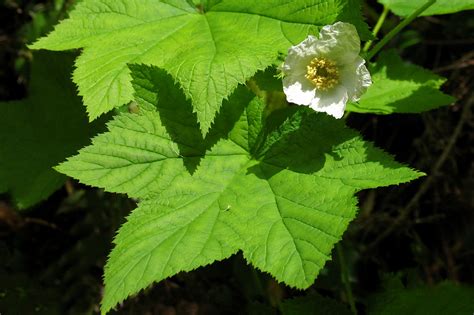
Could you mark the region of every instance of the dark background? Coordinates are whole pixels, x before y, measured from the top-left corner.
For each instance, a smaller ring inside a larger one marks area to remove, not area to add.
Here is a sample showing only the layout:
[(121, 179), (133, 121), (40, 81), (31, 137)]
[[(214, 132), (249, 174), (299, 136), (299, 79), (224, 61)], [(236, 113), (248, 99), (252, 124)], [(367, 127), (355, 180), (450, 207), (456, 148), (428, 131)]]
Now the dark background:
[[(406, 283), (434, 285), (445, 280), (472, 285), (474, 278), (474, 229), (472, 147), (473, 106), (474, 18), (472, 11), (448, 15), (418, 18), (390, 43), (404, 58), (448, 78), (442, 90), (459, 100), (451, 106), (418, 115), (399, 115), (381, 116), (352, 114), (348, 121), (349, 125), (361, 131), (365, 137), (396, 156), (397, 160), (425, 172), (429, 175), (410, 184), (360, 192), (360, 213), (345, 234), (341, 243), (359, 313), (365, 314), (367, 297), (381, 289), (385, 276), (396, 274)], [(115, 232), (134, 205), (133, 201), (68, 181), (67, 185), (47, 200), (26, 211), (18, 212), (7, 195), (0, 196), (0, 311), (1, 315), (20, 314), (93, 314), (98, 312), (102, 288), (102, 270)], [(347, 299), (340, 277), (340, 265), (336, 257), (329, 263), (311, 288), (305, 292), (293, 290), (275, 282), (271, 278), (252, 269), (237, 255), (223, 262), (189, 273), (183, 273), (157, 284), (125, 302), (116, 314), (278, 314), (276, 306), (283, 299), (317, 292), (345, 303)], [(53, 21), (64, 16), (67, 6), (54, 10), (54, 1), (5, 0), (0, 3), (0, 101), (21, 99), (26, 96), (31, 55), (24, 45), (49, 30)], [(382, 7), (371, 2), (363, 7), (369, 24), (374, 26)], [(395, 26), (400, 19), (390, 14), (381, 31), (382, 35)]]

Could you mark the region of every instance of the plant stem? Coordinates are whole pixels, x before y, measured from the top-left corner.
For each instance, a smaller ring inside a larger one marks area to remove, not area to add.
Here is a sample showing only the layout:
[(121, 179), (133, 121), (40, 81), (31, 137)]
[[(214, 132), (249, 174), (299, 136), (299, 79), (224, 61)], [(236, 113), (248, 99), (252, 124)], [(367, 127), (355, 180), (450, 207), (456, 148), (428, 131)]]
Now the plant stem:
[(263, 92), (258, 85), (255, 79), (251, 78), (246, 83), (247, 88), (251, 90), (255, 95), (263, 99), (263, 97), (264, 99), (266, 94), (264, 90)]
[[(383, 11), (380, 16), (375, 26), (374, 25), (373, 34), (374, 38), (376, 37), (382, 26), (388, 14), (389, 10), (390, 9), (386, 6), (384, 6)], [(366, 52), (369, 50), (373, 42), (373, 40), (368, 40), (364, 46), (363, 51)]]
[(343, 251), (342, 246), (339, 242), (338, 244), (336, 244), (337, 253), (339, 260), (341, 275), (341, 280), (344, 285), (348, 301), (350, 305), (351, 310), (354, 315), (357, 315), (357, 311), (351, 287), (349, 281), (349, 276), (346, 263)]
[(402, 21), (376, 44), (373, 49), (369, 52), (367, 56), (367, 60), (370, 60), (375, 55), (396, 35), (405, 27), (429, 7), (434, 4), (437, 0), (430, 0)]

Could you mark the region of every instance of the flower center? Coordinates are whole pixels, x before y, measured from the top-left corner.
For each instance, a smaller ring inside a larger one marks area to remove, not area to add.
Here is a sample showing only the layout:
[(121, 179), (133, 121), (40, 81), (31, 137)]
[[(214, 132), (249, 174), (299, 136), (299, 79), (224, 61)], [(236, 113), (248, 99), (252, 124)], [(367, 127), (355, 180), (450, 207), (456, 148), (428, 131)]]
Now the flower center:
[(314, 57), (311, 61), (307, 68), (307, 72), (305, 76), (310, 81), (315, 85), (318, 90), (326, 91), (331, 89), (336, 86), (339, 82), (339, 71), (336, 65), (336, 63), (330, 60), (323, 57)]

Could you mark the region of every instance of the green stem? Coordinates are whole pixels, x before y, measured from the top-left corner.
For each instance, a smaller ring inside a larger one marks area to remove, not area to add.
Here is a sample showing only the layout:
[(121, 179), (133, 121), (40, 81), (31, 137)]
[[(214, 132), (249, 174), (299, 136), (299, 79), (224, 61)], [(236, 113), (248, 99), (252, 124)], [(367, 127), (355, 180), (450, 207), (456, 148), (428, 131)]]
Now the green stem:
[[(376, 37), (382, 26), (389, 12), (389, 8), (386, 6), (384, 6), (383, 11), (380, 16), (375, 26), (374, 25), (373, 34), (374, 38)], [(370, 41), (367, 41), (363, 49), (364, 52), (367, 52), (370, 48), (373, 42), (373, 40), (368, 40)]]
[(352, 291), (349, 280), (349, 276), (346, 263), (344, 256), (342, 247), (340, 243), (339, 242), (336, 246), (337, 252), (338, 258), (339, 256), (339, 260), (341, 275), (341, 280), (344, 285), (347, 297), (348, 303), (349, 301), (351, 311), (355, 315), (357, 315), (357, 311)]
[(255, 79), (251, 78), (246, 83), (247, 88), (248, 88), (257, 96), (263, 99), (266, 96), (265, 91), (261, 90), (257, 83)]
[(436, 2), (436, 0), (430, 0), (402, 21), (393, 29), (386, 35), (382, 39), (382, 40), (375, 45), (369, 52), (367, 56), (367, 60), (369, 60), (373, 57), (396, 35), (405, 27), (410, 23), (424, 11)]

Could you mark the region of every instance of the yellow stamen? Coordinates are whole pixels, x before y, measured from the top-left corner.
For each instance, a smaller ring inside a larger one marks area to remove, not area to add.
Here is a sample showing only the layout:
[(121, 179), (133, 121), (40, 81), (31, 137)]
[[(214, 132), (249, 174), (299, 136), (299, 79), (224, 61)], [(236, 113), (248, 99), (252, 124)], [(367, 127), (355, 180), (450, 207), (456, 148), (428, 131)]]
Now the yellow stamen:
[(318, 90), (326, 91), (331, 89), (335, 87), (339, 82), (339, 71), (336, 63), (330, 60), (323, 57), (314, 57), (311, 61), (307, 68), (307, 72), (305, 76), (310, 81), (315, 85)]

